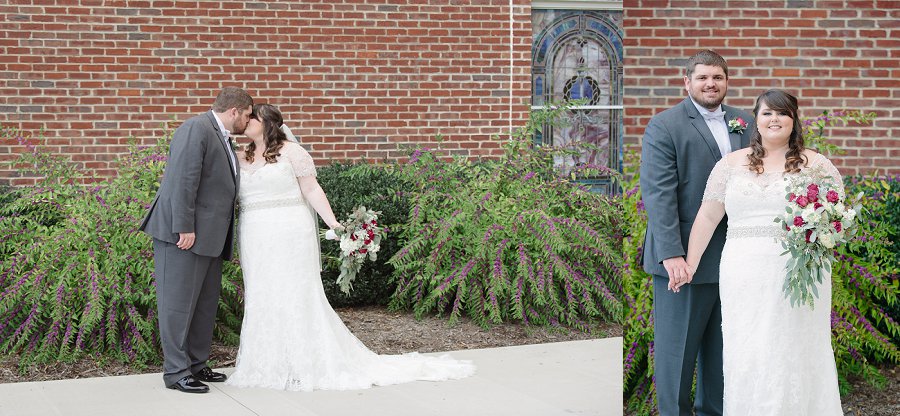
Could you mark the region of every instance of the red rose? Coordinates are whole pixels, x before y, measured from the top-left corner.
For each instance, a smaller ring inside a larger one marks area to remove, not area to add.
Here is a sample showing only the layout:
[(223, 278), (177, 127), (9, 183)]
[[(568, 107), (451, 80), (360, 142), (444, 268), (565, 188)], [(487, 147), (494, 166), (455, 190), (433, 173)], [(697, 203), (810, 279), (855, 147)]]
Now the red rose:
[(828, 202), (834, 203), (838, 202), (839, 198), (839, 196), (837, 192), (833, 190), (829, 190), (826, 194), (826, 198)]
[(362, 228), (364, 229), (368, 229), (368, 224), (364, 223), (363, 222)]
[(816, 201), (819, 191), (818, 186), (815, 184), (810, 184), (807, 189), (807, 198), (812, 201)]
[(835, 221), (832, 223), (836, 232), (840, 232), (842, 229), (842, 225), (840, 221)]
[(368, 232), (368, 238), (370, 239), (374, 239), (375, 234), (373, 230), (369, 229)]
[(801, 216), (795, 216), (793, 223), (794, 226), (802, 226), (805, 222)]
[(356, 233), (352, 234), (351, 234), (350, 238), (352, 241), (356, 241), (357, 239), (356, 235), (354, 234)]
[(807, 230), (806, 232), (805, 239), (807, 243), (811, 243), (810, 238), (813, 231), (814, 230)]
[(359, 251), (360, 254), (364, 254), (367, 253), (367, 249), (363, 248), (362, 247)]
[(791, 202), (793, 202), (797, 197), (798, 196), (793, 193), (790, 193), (789, 195), (789, 199), (787, 199)]
[(804, 196), (799, 196), (795, 201), (800, 207), (805, 207), (807, 204), (808, 206), (809, 200)]
[(814, 209), (817, 209), (823, 206), (821, 203), (817, 202), (815, 202), (814, 205)]

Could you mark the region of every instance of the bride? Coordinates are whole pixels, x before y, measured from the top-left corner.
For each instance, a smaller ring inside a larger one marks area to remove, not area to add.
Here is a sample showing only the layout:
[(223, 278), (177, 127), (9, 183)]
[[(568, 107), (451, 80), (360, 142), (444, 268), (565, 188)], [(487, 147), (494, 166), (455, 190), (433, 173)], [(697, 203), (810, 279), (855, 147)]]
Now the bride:
[[(804, 148), (796, 97), (779, 90), (769, 90), (758, 97), (754, 111), (757, 129), (751, 137), (751, 147), (733, 152), (720, 160), (713, 169), (689, 239), (687, 263), (696, 268), (714, 229), (727, 212), (728, 230), (720, 266), (720, 292), (722, 311), (725, 415), (806, 415), (813, 416), (842, 415), (834, 355), (831, 344), (831, 276), (827, 273), (818, 288), (818, 296), (813, 306), (792, 307), (782, 292), (787, 261), (777, 237), (782, 230), (772, 221), (786, 211), (786, 177), (820, 166), (829, 176), (840, 180), (840, 174), (825, 156)], [(674, 284), (675, 291), (691, 278)]]
[(434, 357), (413, 353), (402, 355), (378, 355), (366, 348), (346, 327), (328, 303), (321, 281), (316, 212), (331, 229), (340, 226), (322, 189), (317, 182), (315, 166), (310, 156), (283, 127), (282, 115), (274, 105), (255, 105), (245, 135), (253, 140), (238, 156), (241, 169), (239, 237), (240, 257), (245, 285), (245, 310), (235, 371), (227, 381), (229, 385), (303, 391), (319, 390), (349, 390), (421, 380), (436, 381), (466, 377), (474, 373), (475, 367), (470, 362), (454, 360), (448, 356)]

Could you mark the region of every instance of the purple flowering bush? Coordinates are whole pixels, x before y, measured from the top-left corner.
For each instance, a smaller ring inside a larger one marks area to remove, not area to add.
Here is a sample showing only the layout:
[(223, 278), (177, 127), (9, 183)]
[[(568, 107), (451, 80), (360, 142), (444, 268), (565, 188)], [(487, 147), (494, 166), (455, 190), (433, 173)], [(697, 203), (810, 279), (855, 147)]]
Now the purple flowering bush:
[[(165, 163), (169, 138), (168, 133), (153, 146), (131, 146), (131, 151), (119, 160), (117, 178), (99, 180), (66, 158), (43, 151), (35, 144), (40, 138), (27, 137), (19, 130), (3, 128), (0, 142), (17, 141), (28, 149), (13, 165), (22, 171), (41, 178), (37, 185), (17, 188), (8, 194), (0, 208), (0, 355), (18, 355), (22, 368), (34, 363), (74, 360), (86, 356), (127, 362), (138, 368), (159, 361), (156, 315), (156, 299), (150, 238), (136, 229), (154, 195)], [(227, 264), (216, 332), (219, 338), (236, 343), (241, 318), (234, 313), (239, 310), (239, 273), (234, 264)]]
[(474, 161), (448, 157), (439, 150), (416, 149), (407, 163), (396, 167), (397, 173), (412, 184), (409, 219), (398, 231), (404, 244), (388, 262), (395, 267), (394, 278), (398, 285), (389, 305), (393, 309), (413, 309), (417, 317), (427, 313), (448, 314), (452, 324), (464, 314), (483, 327), (507, 321), (575, 328), (585, 331), (596, 320), (622, 322), (621, 242), (620, 208), (611, 197), (588, 191), (553, 167), (553, 156), (563, 150), (533, 144), (533, 134), (541, 124), (557, 120), (566, 107), (532, 114), (527, 124), (515, 132), (503, 146), (504, 154), (497, 160)]
[(625, 261), (623, 272), (625, 308), (623, 379), (625, 404), (630, 414), (648, 415), (656, 412), (656, 399), (653, 375), (653, 350), (654, 342), (652, 277), (643, 271), (641, 260), (647, 222), (646, 214), (639, 185), (639, 156), (635, 154), (627, 155), (624, 174), (627, 180), (622, 182), (624, 191), (620, 201), (623, 207), (623, 227), (625, 231), (623, 246)]
[(851, 374), (863, 377), (876, 385), (883, 385), (885, 380), (874, 365), (882, 363), (900, 364), (900, 326), (898, 322), (900, 274), (900, 251), (897, 246), (900, 241), (900, 175), (873, 176), (846, 178), (848, 194), (862, 192), (864, 197), (861, 201), (863, 208), (856, 237), (836, 250), (835, 255), (838, 260), (833, 270), (833, 292), (832, 329), (834, 349), (842, 384), (842, 391), (847, 391), (846, 375)]
[[(834, 254), (837, 261), (832, 267), (832, 343), (835, 354), (841, 393), (846, 395), (850, 389), (849, 376), (861, 377), (873, 385), (884, 387), (885, 379), (878, 366), (900, 364), (900, 328), (898, 324), (900, 256), (897, 243), (900, 236), (900, 176), (874, 176), (845, 179), (848, 195), (863, 192), (862, 209), (858, 217), (860, 228), (854, 239), (838, 247)], [(643, 271), (639, 260), (647, 225), (639, 187), (637, 156), (633, 156), (633, 161), (626, 164), (623, 201), (626, 234), (623, 244), (626, 260), (624, 275), (626, 311), (624, 334), (624, 400), (627, 413), (635, 415), (657, 414), (653, 370), (653, 306), (651, 277)], [(840, 123), (868, 123), (875, 115), (852, 112), (824, 114), (803, 121), (804, 135), (808, 146), (825, 153), (839, 153), (840, 149), (828, 142), (824, 134), (825, 128)]]

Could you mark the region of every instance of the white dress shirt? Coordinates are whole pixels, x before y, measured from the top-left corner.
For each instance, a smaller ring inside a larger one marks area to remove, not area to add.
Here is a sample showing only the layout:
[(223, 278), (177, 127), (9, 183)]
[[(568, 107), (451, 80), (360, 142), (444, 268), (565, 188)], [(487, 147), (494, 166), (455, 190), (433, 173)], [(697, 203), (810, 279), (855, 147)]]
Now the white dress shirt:
[(232, 149), (230, 137), (230, 131), (224, 128), (224, 126), (222, 122), (215, 112), (211, 111), (215, 119), (218, 124), (219, 128), (223, 133), (223, 137), (221, 138), (225, 144), (227, 149), (227, 153), (232, 164), (233, 175), (237, 175), (237, 166), (235, 158)]
[(698, 104), (692, 97), (691, 101), (698, 110), (706, 123), (716, 142), (723, 157), (732, 151), (729, 137), (728, 128), (725, 119), (725, 113), (720, 104), (716, 111), (711, 112)]

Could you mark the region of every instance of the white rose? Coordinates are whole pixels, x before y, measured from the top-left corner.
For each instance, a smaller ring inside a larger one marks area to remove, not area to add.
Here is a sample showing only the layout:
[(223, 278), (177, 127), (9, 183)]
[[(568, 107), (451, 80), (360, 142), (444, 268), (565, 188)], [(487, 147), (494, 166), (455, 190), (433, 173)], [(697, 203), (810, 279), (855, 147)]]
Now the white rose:
[(812, 224), (818, 223), (821, 219), (821, 214), (818, 213), (814, 211), (813, 211), (808, 214), (809, 215), (805, 214), (803, 215), (804, 219), (809, 223), (814, 223)]
[(829, 249), (834, 247), (835, 243), (832, 233), (823, 233), (818, 236), (819, 241), (822, 243), (823, 247), (824, 246)]
[(843, 216), (846, 221), (851, 222), (852, 222), (856, 215), (856, 211), (854, 209), (850, 209), (845, 212)]
[(354, 250), (352, 246), (354, 242), (348, 238), (346, 239), (341, 239), (340, 246), (341, 251), (344, 253), (348, 253)]

